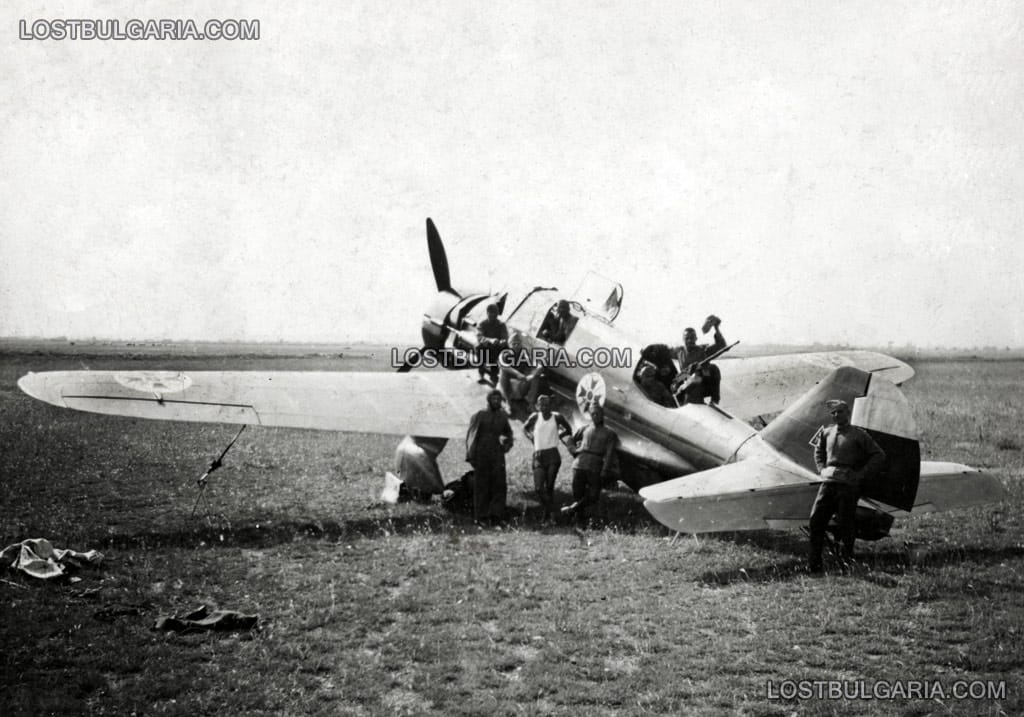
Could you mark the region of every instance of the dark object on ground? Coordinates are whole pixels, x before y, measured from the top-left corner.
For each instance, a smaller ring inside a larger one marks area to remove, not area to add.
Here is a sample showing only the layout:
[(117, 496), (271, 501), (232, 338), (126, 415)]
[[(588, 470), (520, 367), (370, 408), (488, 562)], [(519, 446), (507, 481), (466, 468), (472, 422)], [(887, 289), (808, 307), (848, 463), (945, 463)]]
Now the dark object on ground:
[(211, 612), (207, 606), (204, 605), (182, 617), (160, 617), (155, 624), (152, 630), (168, 630), (183, 634), (191, 632), (210, 630), (224, 631), (253, 629), (257, 625), (258, 615), (247, 615), (231, 610), (215, 610)]

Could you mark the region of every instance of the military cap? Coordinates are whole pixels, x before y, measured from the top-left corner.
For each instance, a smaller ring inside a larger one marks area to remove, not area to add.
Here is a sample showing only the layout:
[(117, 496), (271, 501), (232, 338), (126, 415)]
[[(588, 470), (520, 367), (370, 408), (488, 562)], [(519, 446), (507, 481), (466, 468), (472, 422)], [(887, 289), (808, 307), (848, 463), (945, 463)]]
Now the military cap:
[(849, 408), (848, 404), (844, 401), (839, 399), (830, 399), (825, 402), (826, 407), (831, 411), (837, 410), (841, 408)]

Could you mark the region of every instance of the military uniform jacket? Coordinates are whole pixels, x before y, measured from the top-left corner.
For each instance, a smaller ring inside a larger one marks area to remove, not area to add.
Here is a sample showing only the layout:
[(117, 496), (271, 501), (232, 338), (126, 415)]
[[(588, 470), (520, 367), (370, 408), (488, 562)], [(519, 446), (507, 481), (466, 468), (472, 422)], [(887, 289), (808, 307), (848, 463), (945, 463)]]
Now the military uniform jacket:
[(573, 436), (573, 443), (578, 447), (573, 466), (574, 470), (597, 472), (607, 474), (611, 469), (615, 450), (618, 444), (618, 437), (616, 433), (606, 426), (597, 426), (590, 424), (579, 428)]
[(837, 468), (831, 477), (826, 477), (826, 481), (855, 484), (874, 475), (884, 465), (885, 455), (883, 451), (864, 429), (851, 425), (841, 428), (834, 424), (822, 430), (815, 448), (815, 463), (819, 473), (827, 467)]

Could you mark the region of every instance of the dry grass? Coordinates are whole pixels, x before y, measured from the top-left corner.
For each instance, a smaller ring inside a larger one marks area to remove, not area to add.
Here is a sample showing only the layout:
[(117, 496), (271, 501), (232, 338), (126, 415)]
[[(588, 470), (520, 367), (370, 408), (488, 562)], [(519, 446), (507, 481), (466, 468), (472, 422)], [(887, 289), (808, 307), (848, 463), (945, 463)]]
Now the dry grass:
[[(234, 434), (232, 427), (149, 422), (66, 412), (29, 400), (13, 384), (24, 371), (79, 367), (79, 358), (9, 354), (0, 360), (0, 530), (4, 542), (46, 536), (59, 546), (102, 549), (108, 558), (102, 569), (80, 571), (78, 583), (37, 584), (8, 572), (0, 588), (4, 605), (2, 714), (579, 714), (1019, 714), (1024, 711), (1021, 634), (1024, 555), (1021, 362), (938, 362), (921, 364), (907, 391), (924, 432), (926, 457), (984, 465), (1009, 485), (1011, 498), (1003, 504), (958, 513), (915, 516), (900, 523), (889, 540), (859, 545), (863, 565), (851, 574), (812, 579), (801, 574), (804, 539), (791, 533), (764, 533), (673, 541), (625, 491), (607, 494), (605, 525), (581, 536), (564, 527), (541, 527), (528, 492), (527, 453), (519, 446), (511, 459), (513, 525), (483, 533), (437, 505), (404, 504), (389, 510), (372, 502), (395, 445), (394, 438), (264, 429), (247, 429), (208, 489), (209, 513), (191, 520), (196, 478)], [(789, 679), (1005, 681), (1007, 694), (1001, 700), (769, 701), (765, 684)], [(183, 613), (201, 602), (260, 614), (260, 630), (244, 634), (169, 635), (148, 630), (158, 615)], [(367, 368), (368, 362), (277, 358), (231, 362), (246, 367)], [(166, 360), (149, 356), (129, 362), (138, 367), (224, 368), (218, 357)], [(450, 447), (441, 466), (453, 478), (465, 467)], [(87, 358), (92, 369), (125, 365), (123, 359)], [(563, 469), (559, 489), (567, 492), (568, 472)]]

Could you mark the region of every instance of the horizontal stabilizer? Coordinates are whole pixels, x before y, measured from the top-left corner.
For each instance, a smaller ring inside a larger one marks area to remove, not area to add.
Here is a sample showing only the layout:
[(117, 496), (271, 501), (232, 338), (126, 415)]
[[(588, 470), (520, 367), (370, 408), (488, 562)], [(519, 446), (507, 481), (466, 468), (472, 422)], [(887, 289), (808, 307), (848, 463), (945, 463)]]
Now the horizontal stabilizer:
[(811, 506), (820, 484), (813, 476), (795, 465), (748, 460), (726, 465), (644, 488), (640, 492), (645, 508), (660, 522), (673, 530), (691, 534), (713, 532), (767, 529), (788, 521), (807, 521)]
[(921, 463), (921, 476), (913, 511), (918, 512), (941, 511), (967, 507), (1004, 500), (1008, 494), (1001, 482), (993, 475), (956, 463), (926, 461)]
[(230, 423), (356, 432), (455, 438), (464, 437), (471, 415), (485, 406), (484, 397), (489, 387), (478, 384), (470, 372), (424, 371), (416, 373), (207, 371), (185, 372), (153, 371), (59, 371), (27, 374), (18, 381), (19, 387), (32, 397), (58, 406), (84, 411), (149, 419)]

